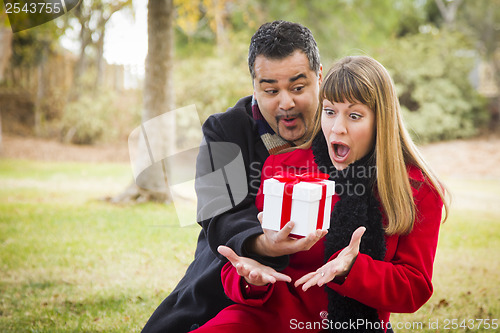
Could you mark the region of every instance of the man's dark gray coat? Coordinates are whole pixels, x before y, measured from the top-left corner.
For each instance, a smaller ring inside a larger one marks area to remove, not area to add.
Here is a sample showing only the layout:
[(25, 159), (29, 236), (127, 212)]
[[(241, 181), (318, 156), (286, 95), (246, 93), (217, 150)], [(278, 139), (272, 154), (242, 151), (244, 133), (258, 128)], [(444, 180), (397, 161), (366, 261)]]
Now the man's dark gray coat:
[[(221, 310), (233, 303), (224, 294), (220, 276), (221, 269), (226, 261), (217, 252), (218, 245), (228, 245), (240, 255), (248, 256), (277, 269), (282, 269), (287, 265), (288, 257), (270, 258), (257, 257), (245, 251), (245, 241), (262, 233), (261, 226), (256, 217), (258, 212), (254, 202), (260, 183), (260, 174), (263, 163), (269, 154), (258, 132), (257, 125), (252, 116), (251, 102), (252, 95), (239, 100), (235, 106), (222, 113), (212, 115), (207, 119), (202, 128), (207, 147), (201, 148), (197, 160), (197, 177), (208, 174), (216, 168), (209, 148), (211, 143), (218, 142), (232, 143), (239, 148), (245, 169), (248, 193), (244, 199), (233, 208), (217, 216), (203, 220), (200, 224), (202, 228), (199, 236), (194, 260), (177, 286), (159, 306), (148, 321), (142, 333), (162, 332), (175, 333), (187, 332), (202, 325), (213, 317)], [(196, 186), (199, 205), (198, 211), (203, 210), (203, 205), (213, 199), (213, 193), (221, 193), (202, 186)]]

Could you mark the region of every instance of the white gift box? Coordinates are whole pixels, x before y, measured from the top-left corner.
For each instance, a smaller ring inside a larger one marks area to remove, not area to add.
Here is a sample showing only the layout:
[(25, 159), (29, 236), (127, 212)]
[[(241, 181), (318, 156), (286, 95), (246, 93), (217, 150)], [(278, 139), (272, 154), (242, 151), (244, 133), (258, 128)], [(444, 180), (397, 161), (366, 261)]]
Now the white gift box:
[[(294, 221), (295, 225), (291, 233), (292, 235), (306, 236), (317, 229), (328, 230), (330, 225), (331, 202), (334, 191), (335, 181), (325, 180), (311, 182), (301, 181), (293, 186), (293, 191), (291, 195), (291, 211), (284, 214), (290, 214), (290, 221)], [(273, 178), (264, 181), (263, 187), (264, 199), (263, 216), (262, 227), (268, 229), (279, 231), (288, 221), (282, 221), (284, 191), (285, 189), (285, 183)], [(323, 191), (321, 183), (326, 185), (326, 196), (324, 199), (324, 207), (323, 212), (319, 213), (320, 203)], [(317, 220), (321, 218), (321, 213), (323, 219), (320, 227)]]

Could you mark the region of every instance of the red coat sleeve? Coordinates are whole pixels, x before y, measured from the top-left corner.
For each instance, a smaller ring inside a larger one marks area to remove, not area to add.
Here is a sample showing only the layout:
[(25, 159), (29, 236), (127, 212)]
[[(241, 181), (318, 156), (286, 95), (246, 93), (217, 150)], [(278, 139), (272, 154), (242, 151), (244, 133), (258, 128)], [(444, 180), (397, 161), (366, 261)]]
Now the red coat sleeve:
[[(433, 291), (433, 287), (431, 282), (433, 266), (436, 251), (443, 204), (438, 194), (424, 182), (415, 197), (415, 202), (417, 209), (417, 218), (412, 232), (405, 236), (399, 236), (397, 247), (394, 257), (387, 262), (374, 260), (367, 255), (360, 253), (352, 267), (344, 283), (340, 285), (332, 282), (326, 285), (340, 294), (357, 300), (362, 303), (383, 311), (400, 313), (405, 312), (415, 312), (429, 299)], [(335, 253), (329, 260), (333, 260), (339, 253)]]
[[(223, 267), (221, 273), (221, 278), (226, 295), (233, 301), (240, 304), (244, 304), (252, 306), (262, 306), (270, 297), (274, 288), (274, 284), (270, 284), (261, 287), (248, 285), (245, 281), (243, 277), (239, 276), (236, 270), (229, 261)], [(246, 288), (243, 286), (249, 286)]]

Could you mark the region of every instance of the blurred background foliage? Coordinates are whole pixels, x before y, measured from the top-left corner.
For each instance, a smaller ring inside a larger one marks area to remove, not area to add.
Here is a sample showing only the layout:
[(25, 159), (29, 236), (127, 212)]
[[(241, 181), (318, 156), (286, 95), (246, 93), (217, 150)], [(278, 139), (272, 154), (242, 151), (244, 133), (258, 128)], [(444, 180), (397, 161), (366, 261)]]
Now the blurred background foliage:
[[(210, 114), (224, 111), (242, 97), (252, 93), (252, 85), (246, 61), (249, 39), (262, 23), (277, 19), (299, 22), (310, 28), (318, 43), (325, 73), (335, 60), (346, 55), (364, 54), (373, 56), (388, 68), (397, 86), (407, 125), (418, 142), (464, 138), (499, 130), (500, 47), (500, 0), (465, 1), (461, 0), (332, 0), (312, 1), (290, 0), (173, 0), (176, 7), (175, 30), (175, 55), (173, 71), (176, 107), (195, 104), (203, 122)], [(63, 140), (83, 144), (122, 140), (140, 123), (142, 103), (142, 82), (130, 87), (124, 85), (126, 67), (106, 64), (103, 58), (103, 46), (107, 23), (115, 12), (125, 11), (133, 21), (134, 9), (132, 0), (110, 1), (84, 1), (77, 9), (53, 22), (15, 34), (0, 49), (0, 57), (6, 58), (11, 54), (6, 67), (0, 69), (0, 106), (3, 131), (17, 134), (57, 137)], [(61, 48), (60, 38), (72, 30), (80, 49), (79, 55)], [(183, 133), (186, 140), (195, 135), (182, 119), (177, 119), (177, 133)], [(0, 40), (7, 40), (8, 28), (3, 28)], [(0, 20), (6, 21), (6, 15), (1, 13)]]

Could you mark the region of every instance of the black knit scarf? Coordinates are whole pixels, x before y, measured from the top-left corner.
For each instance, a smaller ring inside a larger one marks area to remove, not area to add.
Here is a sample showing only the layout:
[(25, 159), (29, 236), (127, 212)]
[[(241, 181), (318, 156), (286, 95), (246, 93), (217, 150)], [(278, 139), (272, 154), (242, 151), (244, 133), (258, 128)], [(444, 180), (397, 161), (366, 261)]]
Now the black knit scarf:
[[(360, 246), (360, 252), (368, 255), (376, 260), (383, 260), (386, 250), (384, 232), (382, 224), (382, 217), (379, 207), (379, 203), (373, 193), (373, 187), (376, 179), (375, 160), (373, 151), (361, 159), (353, 163), (343, 170), (336, 170), (331, 161), (328, 153), (326, 139), (321, 131), (313, 141), (312, 148), (315, 160), (321, 172), (328, 173), (331, 180), (335, 180), (335, 191), (341, 198), (334, 206), (331, 217), (331, 225), (328, 233), (325, 238), (325, 261), (338, 251), (348, 246), (353, 232), (360, 226), (366, 227), (366, 231), (362, 238)], [(331, 332), (384, 332), (380, 328), (380, 321), (377, 310), (350, 298), (342, 296), (330, 288), (326, 287), (328, 295), (328, 308)], [(359, 319), (363, 320), (364, 325), (352, 329), (351, 323), (358, 323)], [(365, 278), (371, 278), (368, 273)], [(366, 324), (368, 321), (375, 324)]]

